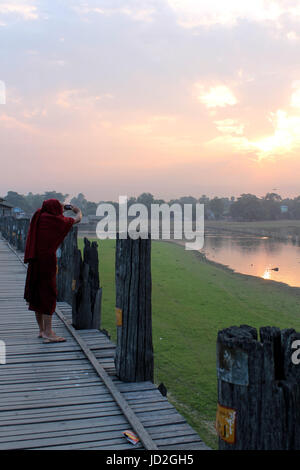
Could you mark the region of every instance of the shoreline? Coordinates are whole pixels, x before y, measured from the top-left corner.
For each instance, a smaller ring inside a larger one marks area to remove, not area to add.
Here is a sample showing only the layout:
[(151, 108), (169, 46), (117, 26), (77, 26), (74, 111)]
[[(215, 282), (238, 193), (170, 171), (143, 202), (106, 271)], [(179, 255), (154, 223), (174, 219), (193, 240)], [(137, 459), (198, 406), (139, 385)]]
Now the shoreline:
[(218, 232), (224, 232), (234, 234), (239, 234), (250, 235), (260, 237), (268, 237), (278, 241), (285, 241), (300, 244), (300, 220), (278, 220), (280, 221), (273, 220), (269, 221), (244, 222), (230, 221), (205, 221), (205, 228), (211, 230)]
[[(194, 255), (201, 261), (205, 263), (215, 267), (235, 276), (250, 280), (256, 280), (262, 284), (275, 286), (285, 290), (294, 295), (295, 294), (300, 296), (300, 287), (295, 286), (291, 286), (286, 283), (269, 279), (264, 279), (261, 277), (249, 274), (240, 273), (227, 265), (208, 259), (204, 254), (199, 252), (195, 250)], [(179, 240), (158, 240), (163, 241), (169, 243), (175, 244), (182, 247), (184, 250), (184, 242)]]
[[(242, 273), (235, 270), (229, 266), (209, 259), (202, 253), (196, 250), (193, 250), (194, 255), (201, 261), (224, 271), (233, 275), (238, 276), (251, 280), (255, 279), (262, 283), (266, 285), (273, 285), (280, 288), (285, 290), (294, 295), (295, 293), (300, 295), (300, 287), (295, 286), (291, 286), (286, 283), (269, 279), (264, 279), (258, 276), (247, 274)], [(157, 240), (153, 239), (152, 242), (164, 242), (174, 244), (180, 246), (185, 250), (185, 240), (174, 240), (176, 239), (164, 240), (161, 239)], [(92, 232), (82, 232), (78, 233), (78, 237), (83, 239), (85, 237), (98, 241), (98, 239), (95, 232), (92, 237)], [(228, 233), (228, 232), (233, 234), (238, 233), (246, 233), (250, 235), (257, 236), (264, 236), (261, 234), (248, 233), (244, 231), (233, 231), (228, 228), (221, 228), (218, 230)], [(214, 229), (216, 228), (211, 226), (210, 228)], [(282, 238), (280, 241), (284, 241)], [(275, 238), (279, 241), (275, 236)]]

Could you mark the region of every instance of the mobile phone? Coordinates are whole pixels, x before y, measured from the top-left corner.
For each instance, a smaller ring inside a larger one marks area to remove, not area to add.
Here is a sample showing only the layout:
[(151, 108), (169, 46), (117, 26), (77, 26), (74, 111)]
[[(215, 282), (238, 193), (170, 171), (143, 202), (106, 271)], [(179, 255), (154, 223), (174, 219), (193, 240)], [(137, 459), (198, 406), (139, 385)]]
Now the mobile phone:
[(68, 204), (64, 205), (64, 210), (72, 210), (72, 206), (73, 205)]

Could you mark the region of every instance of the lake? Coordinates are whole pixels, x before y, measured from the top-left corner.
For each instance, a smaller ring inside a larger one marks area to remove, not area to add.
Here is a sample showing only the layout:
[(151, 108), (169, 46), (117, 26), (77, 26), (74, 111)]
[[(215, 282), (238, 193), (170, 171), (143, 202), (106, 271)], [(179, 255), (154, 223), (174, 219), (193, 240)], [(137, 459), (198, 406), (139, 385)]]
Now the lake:
[[(285, 242), (266, 237), (226, 232), (217, 232), (212, 229), (206, 229), (204, 247), (201, 251), (208, 259), (225, 265), (237, 272), (285, 283), (291, 286), (300, 287), (300, 247), (291, 241)], [(85, 236), (89, 238), (96, 238), (96, 230), (86, 230), (82, 226), (79, 236)], [(279, 268), (275, 272), (273, 268)]]
[(237, 272), (285, 283), (291, 286), (300, 287), (300, 247), (290, 241), (277, 241), (271, 238), (242, 234), (234, 234), (218, 233), (208, 229), (205, 233), (204, 249), (200, 250), (208, 259), (227, 266)]

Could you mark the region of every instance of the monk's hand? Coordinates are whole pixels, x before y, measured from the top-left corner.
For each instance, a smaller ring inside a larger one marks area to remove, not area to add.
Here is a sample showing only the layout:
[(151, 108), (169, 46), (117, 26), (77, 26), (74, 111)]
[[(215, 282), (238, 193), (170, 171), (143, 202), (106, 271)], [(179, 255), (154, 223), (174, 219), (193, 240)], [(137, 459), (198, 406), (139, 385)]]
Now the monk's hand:
[(73, 207), (73, 211), (76, 215), (74, 222), (74, 224), (75, 224), (79, 223), (82, 219), (82, 213), (80, 209), (78, 207), (74, 206)]
[(73, 212), (73, 208), (74, 206), (70, 204), (62, 204), (63, 206), (63, 211), (72, 210)]
[(72, 207), (72, 211), (76, 214), (77, 214), (82, 211), (77, 207), (73, 205)]

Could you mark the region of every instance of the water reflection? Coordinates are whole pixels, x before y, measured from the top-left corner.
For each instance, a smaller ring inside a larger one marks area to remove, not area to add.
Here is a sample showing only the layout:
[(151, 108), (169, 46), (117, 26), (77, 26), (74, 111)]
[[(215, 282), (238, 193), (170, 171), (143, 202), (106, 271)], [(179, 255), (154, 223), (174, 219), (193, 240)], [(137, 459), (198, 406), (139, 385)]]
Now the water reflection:
[(282, 242), (266, 237), (259, 237), (248, 235), (214, 233), (212, 230), (205, 233), (205, 240), (204, 247), (201, 251), (209, 259), (228, 266), (238, 272), (286, 283), (292, 286), (296, 286), (300, 287), (300, 249), (298, 245), (290, 241)]
[(266, 269), (262, 277), (265, 279), (271, 279), (271, 274), (270, 269)]

